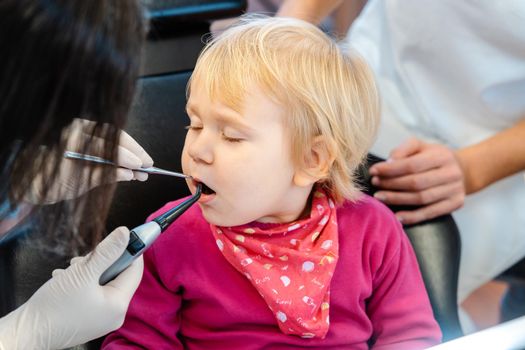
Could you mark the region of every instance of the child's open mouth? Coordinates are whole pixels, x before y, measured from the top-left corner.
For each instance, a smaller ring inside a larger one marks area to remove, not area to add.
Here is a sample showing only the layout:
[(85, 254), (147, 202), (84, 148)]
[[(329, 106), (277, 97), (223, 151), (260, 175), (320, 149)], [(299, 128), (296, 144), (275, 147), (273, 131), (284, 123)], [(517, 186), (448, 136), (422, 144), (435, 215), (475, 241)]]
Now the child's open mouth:
[(196, 186), (201, 183), (202, 189), (202, 194), (200, 200), (199, 198), (199, 202), (204, 203), (208, 202), (213, 199), (214, 195), (215, 197), (216, 192), (209, 187), (203, 182), (199, 181), (201, 180), (194, 179), (193, 183), (195, 187)]

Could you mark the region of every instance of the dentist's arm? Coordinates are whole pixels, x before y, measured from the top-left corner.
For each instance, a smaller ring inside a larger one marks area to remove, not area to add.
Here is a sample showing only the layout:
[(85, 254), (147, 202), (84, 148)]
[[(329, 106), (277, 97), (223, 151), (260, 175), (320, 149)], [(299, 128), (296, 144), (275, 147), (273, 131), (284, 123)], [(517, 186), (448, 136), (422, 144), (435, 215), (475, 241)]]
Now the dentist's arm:
[[(66, 270), (55, 270), (51, 279), (47, 282), (23, 305), (0, 320), (0, 350), (50, 349), (60, 349), (77, 345), (99, 337), (119, 328), (122, 324), (130, 301), (142, 277), (143, 261), (141, 257), (115, 279), (104, 286), (98, 285), (99, 277), (123, 252), (129, 242), (129, 232), (127, 228), (121, 227), (115, 230), (99, 244), (93, 252), (84, 257), (74, 258)], [(2, 286), (2, 288), (11, 288), (11, 286)]]
[(479, 191), (500, 180), (519, 172), (525, 170), (525, 118), (512, 127), (502, 131), (490, 138), (477, 144), (461, 149), (456, 152), (464, 171), (466, 189), (466, 193), (469, 194)]

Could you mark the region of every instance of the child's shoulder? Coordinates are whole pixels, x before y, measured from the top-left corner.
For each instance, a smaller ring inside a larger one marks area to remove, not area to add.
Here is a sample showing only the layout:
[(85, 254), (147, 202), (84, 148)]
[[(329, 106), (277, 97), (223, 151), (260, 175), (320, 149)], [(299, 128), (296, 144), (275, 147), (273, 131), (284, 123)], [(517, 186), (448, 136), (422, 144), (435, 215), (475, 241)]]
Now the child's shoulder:
[(392, 211), (385, 205), (376, 199), (363, 193), (356, 201), (345, 201), (342, 205), (338, 207), (337, 214), (339, 227), (341, 232), (351, 232), (353, 237), (361, 236), (366, 245), (377, 243), (381, 245), (388, 244), (392, 244), (396, 245), (400, 243), (400, 240), (404, 239), (404, 232), (401, 224)]
[(394, 213), (384, 204), (371, 196), (362, 193), (356, 201), (344, 201), (341, 206), (338, 207), (338, 211), (337, 213), (339, 218), (344, 217), (348, 217), (355, 221), (378, 225), (394, 225), (399, 226), (400, 224), (399, 220), (395, 217)]

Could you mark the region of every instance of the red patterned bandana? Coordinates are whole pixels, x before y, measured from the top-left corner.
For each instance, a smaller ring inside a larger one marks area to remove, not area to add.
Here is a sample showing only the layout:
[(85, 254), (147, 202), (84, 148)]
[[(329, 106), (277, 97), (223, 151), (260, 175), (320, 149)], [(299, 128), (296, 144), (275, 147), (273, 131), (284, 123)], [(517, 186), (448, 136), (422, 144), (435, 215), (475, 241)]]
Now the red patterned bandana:
[(333, 202), (322, 190), (316, 189), (313, 195), (311, 214), (309, 218), (286, 224), (268, 224), (266, 229), (264, 224), (247, 225), (228, 227), (211, 226), (217, 245), (224, 256), (237, 270), (245, 275), (263, 298), (274, 315), (282, 332), (307, 338), (317, 337), (324, 338), (329, 330), (330, 284), (338, 258), (338, 232), (336, 210)]

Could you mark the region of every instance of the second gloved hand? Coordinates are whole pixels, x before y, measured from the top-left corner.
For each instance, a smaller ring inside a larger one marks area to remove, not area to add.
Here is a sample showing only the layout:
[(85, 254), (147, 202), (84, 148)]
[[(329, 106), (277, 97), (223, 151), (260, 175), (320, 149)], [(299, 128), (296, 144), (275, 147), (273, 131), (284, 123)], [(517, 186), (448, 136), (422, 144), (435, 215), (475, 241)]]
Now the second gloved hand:
[(51, 279), (47, 282), (24, 304), (19, 308), (0, 320), (0, 349), (13, 350), (24, 349), (59, 349), (77, 345), (102, 336), (122, 326), (128, 305), (142, 277), (143, 261), (141, 256), (115, 279), (104, 286), (99, 285), (100, 275), (122, 254), (129, 240), (129, 230), (121, 226), (112, 232), (106, 239), (99, 244), (93, 252), (84, 257), (74, 258), (71, 265), (66, 270), (55, 270)]

